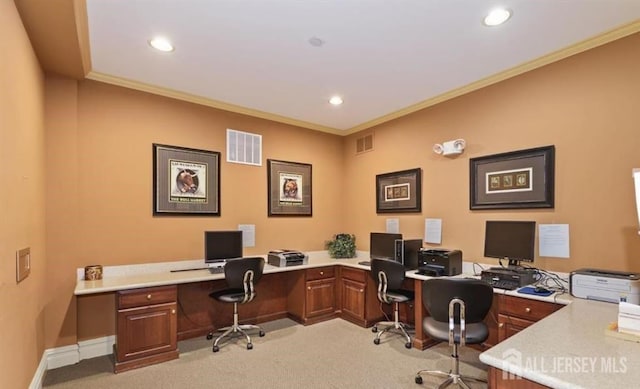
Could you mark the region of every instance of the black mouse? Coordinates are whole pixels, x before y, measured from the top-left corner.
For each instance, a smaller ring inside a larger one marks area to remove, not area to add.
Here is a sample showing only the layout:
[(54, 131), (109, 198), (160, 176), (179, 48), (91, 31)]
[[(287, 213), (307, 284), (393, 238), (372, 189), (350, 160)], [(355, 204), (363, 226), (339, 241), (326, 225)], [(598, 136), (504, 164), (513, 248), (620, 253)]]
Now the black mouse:
[(551, 292), (548, 289), (542, 286), (536, 286), (534, 291), (536, 292), (534, 293), (546, 293)]

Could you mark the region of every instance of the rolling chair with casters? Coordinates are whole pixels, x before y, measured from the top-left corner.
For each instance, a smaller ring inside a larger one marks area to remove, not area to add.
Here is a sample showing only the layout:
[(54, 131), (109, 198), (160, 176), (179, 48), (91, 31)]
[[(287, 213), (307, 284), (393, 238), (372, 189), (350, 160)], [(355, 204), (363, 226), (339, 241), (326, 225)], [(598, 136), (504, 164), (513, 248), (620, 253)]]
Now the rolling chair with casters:
[[(253, 300), (256, 296), (255, 285), (261, 277), (264, 269), (264, 259), (260, 257), (249, 257), (243, 258), (228, 260), (224, 267), (225, 279), (229, 288), (210, 293), (209, 296), (221, 302), (234, 304), (233, 323), (231, 326), (222, 328), (215, 332), (225, 331), (216, 338), (213, 344), (213, 352), (218, 352), (220, 340), (234, 333), (242, 333), (246, 338), (248, 351), (254, 347), (246, 330), (258, 330), (260, 338), (266, 334), (258, 325), (240, 325), (238, 322), (238, 304), (244, 304)], [(207, 340), (212, 340), (214, 332), (208, 333)]]
[(371, 259), (371, 273), (377, 285), (377, 296), (380, 301), (387, 304), (393, 304), (394, 317), (394, 321), (385, 321), (376, 323), (372, 328), (372, 331), (377, 333), (373, 343), (377, 345), (380, 344), (380, 339), (383, 334), (388, 331), (395, 331), (404, 336), (406, 340), (405, 347), (410, 349), (412, 346), (411, 338), (406, 329), (407, 325), (399, 321), (399, 303), (406, 303), (414, 300), (414, 292), (410, 290), (402, 289), (402, 284), (404, 280), (406, 270), (403, 264), (399, 262), (383, 259)]
[(493, 288), (487, 283), (481, 280), (448, 278), (444, 279), (432, 279), (424, 281), (422, 293), (424, 305), (430, 315), (423, 320), (424, 333), (433, 339), (441, 341), (448, 341), (452, 348), (452, 367), (450, 373), (430, 370), (421, 370), (416, 374), (415, 381), (418, 385), (423, 383), (422, 373), (447, 378), (438, 388), (444, 388), (452, 384), (468, 389), (470, 388), (462, 379), (479, 382), (486, 382), (486, 380), (461, 375), (459, 371), (459, 362), (458, 347), (467, 344), (479, 344), (485, 341), (489, 335), (488, 328), (483, 321), (491, 307), (493, 299)]

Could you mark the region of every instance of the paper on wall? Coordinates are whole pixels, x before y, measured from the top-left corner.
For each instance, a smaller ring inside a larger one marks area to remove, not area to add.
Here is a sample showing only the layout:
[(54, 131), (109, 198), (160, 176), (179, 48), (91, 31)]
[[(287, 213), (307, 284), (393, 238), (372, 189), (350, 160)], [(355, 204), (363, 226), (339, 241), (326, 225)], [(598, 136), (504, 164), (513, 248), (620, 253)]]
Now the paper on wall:
[(442, 219), (428, 218), (425, 221), (425, 235), (424, 240), (428, 243), (441, 244), (442, 232)]
[(539, 224), (539, 257), (569, 258), (570, 254), (569, 241), (569, 224)]

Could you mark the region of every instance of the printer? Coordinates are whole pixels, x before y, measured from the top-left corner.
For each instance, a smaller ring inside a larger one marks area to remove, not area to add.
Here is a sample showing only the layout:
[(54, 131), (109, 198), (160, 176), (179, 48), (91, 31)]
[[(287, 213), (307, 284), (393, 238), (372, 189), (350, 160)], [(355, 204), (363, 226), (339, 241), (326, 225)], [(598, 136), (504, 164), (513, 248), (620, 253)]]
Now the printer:
[(282, 249), (283, 250), (274, 250), (269, 252), (267, 260), (268, 264), (273, 266), (282, 267), (300, 265), (306, 265), (308, 262), (308, 255), (303, 253), (299, 251)]
[(635, 304), (640, 304), (640, 274), (626, 272), (607, 270), (583, 268), (571, 272), (569, 280), (570, 282), (570, 292), (572, 296), (580, 298), (596, 300), (615, 303), (624, 302)]
[(431, 249), (421, 248), (418, 253), (418, 273), (431, 276), (454, 276), (462, 273), (462, 252), (459, 250)]

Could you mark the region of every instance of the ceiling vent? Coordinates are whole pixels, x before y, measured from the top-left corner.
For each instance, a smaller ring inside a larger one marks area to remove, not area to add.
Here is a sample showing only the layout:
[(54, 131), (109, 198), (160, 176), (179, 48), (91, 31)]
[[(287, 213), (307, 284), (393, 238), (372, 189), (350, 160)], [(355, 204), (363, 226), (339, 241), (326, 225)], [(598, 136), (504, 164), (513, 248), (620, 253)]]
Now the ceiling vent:
[(227, 129), (227, 162), (245, 164), (257, 166), (262, 166), (262, 136), (258, 135), (230, 129)]
[(356, 154), (358, 154), (373, 150), (373, 133), (371, 133), (356, 139)]

